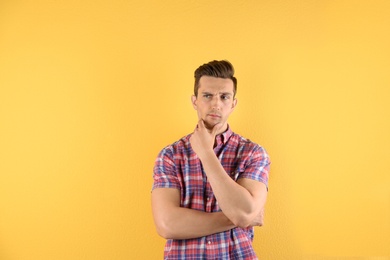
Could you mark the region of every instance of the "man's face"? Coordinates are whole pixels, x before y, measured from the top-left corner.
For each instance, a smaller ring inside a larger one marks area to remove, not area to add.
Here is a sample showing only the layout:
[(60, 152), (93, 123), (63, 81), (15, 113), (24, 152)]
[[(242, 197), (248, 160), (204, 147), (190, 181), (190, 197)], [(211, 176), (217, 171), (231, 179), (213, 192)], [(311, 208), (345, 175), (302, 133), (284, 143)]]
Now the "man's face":
[(205, 122), (205, 126), (210, 130), (218, 123), (222, 123), (221, 132), (225, 131), (227, 127), (227, 121), (229, 116), (234, 109), (236, 105), (237, 101), (234, 97), (234, 85), (232, 80), (228, 79), (206, 76), (202, 76), (199, 81), (198, 96), (192, 96), (192, 103), (195, 110), (197, 110), (198, 117), (199, 121), (201, 119)]

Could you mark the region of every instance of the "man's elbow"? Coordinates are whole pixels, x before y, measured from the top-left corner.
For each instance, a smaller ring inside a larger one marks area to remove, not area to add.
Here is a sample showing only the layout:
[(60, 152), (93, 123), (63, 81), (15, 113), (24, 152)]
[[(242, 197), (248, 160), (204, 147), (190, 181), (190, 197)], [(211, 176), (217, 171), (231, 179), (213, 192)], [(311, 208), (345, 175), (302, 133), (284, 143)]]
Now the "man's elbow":
[(156, 223), (156, 230), (159, 236), (163, 237), (165, 239), (172, 239), (174, 238), (174, 234), (172, 230), (173, 230), (168, 223), (166, 223), (162, 221), (158, 222), (160, 223)]
[(245, 228), (252, 226), (263, 226), (264, 224), (264, 216), (262, 213), (258, 214), (250, 213), (252, 214), (241, 213), (243, 214), (239, 214), (234, 217), (233, 217), (232, 221), (236, 227)]
[(246, 214), (241, 214), (236, 216), (232, 219), (232, 221), (235, 226), (242, 228), (246, 228), (250, 226), (251, 226), (252, 222), (250, 217)]
[(159, 228), (157, 228), (157, 231), (158, 235), (165, 239), (171, 239), (172, 235), (169, 232), (169, 231)]

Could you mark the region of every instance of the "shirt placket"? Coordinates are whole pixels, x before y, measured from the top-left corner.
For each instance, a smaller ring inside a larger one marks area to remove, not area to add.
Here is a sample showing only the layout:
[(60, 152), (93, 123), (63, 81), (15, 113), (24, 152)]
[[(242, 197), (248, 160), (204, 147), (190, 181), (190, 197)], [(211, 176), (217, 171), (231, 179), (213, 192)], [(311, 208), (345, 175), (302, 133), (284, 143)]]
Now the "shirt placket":
[(206, 208), (206, 212), (213, 212), (214, 210), (212, 206), (213, 206), (214, 195), (212, 191), (210, 183), (207, 181), (206, 181), (205, 198)]
[[(205, 173), (204, 176), (206, 176), (205, 198), (206, 199), (205, 204), (206, 202), (206, 212), (214, 212), (219, 210), (215, 197), (210, 184), (207, 180), (207, 176)], [(219, 157), (218, 155), (223, 145), (221, 138), (221, 136), (217, 136), (217, 145), (214, 149), (215, 154)]]
[(218, 256), (218, 247), (217, 242), (214, 238), (214, 235), (210, 235), (206, 237), (206, 242), (205, 240), (206, 246), (206, 253), (207, 259), (219, 259)]

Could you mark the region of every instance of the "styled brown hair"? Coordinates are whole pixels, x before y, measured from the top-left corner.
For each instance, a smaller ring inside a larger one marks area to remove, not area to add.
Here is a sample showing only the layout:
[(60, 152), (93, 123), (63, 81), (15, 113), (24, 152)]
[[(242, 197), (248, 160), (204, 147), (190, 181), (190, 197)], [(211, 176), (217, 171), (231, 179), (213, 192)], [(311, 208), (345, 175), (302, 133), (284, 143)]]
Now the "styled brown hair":
[(210, 62), (202, 65), (198, 68), (195, 71), (194, 75), (195, 79), (194, 90), (194, 94), (197, 98), (198, 93), (199, 83), (201, 77), (204, 76), (208, 76), (220, 78), (227, 78), (232, 80), (234, 85), (234, 89), (233, 91), (235, 97), (237, 90), (237, 80), (234, 76), (234, 68), (232, 64), (228, 61), (226, 60), (216, 61), (218, 60), (214, 60)]

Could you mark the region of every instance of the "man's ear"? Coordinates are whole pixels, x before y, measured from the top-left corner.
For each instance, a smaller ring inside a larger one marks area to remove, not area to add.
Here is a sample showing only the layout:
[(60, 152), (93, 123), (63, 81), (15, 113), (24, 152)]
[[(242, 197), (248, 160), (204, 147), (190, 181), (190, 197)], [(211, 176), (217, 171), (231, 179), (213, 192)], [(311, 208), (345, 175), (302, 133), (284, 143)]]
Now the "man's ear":
[(194, 109), (197, 110), (197, 103), (196, 105), (197, 101), (197, 97), (194, 95), (191, 96), (191, 101)]
[(234, 99), (232, 103), (232, 109), (233, 111), (236, 106), (238, 101), (237, 98), (234, 98)]

